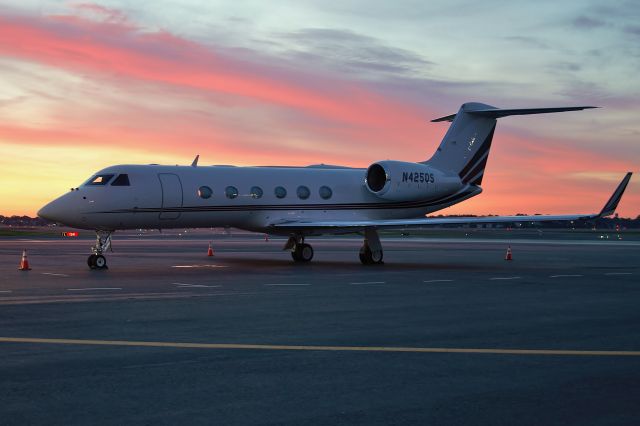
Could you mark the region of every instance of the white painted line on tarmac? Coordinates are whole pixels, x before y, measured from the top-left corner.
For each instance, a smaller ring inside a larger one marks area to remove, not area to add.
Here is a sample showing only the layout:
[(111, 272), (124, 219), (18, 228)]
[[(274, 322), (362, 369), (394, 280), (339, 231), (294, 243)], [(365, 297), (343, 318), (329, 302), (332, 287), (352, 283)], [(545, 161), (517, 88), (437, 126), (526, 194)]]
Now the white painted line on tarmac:
[(223, 286), (221, 285), (209, 285), (197, 284), (183, 283), (179, 283), (175, 282), (177, 283), (171, 283), (181, 288), (219, 288)]
[(216, 265), (203, 264), (199, 265), (176, 265), (170, 266), (173, 268), (225, 268), (229, 266), (225, 265)]
[(423, 281), (425, 283), (445, 282), (452, 282), (455, 280), (451, 279), (435, 279), (431, 280), (427, 280)]
[(605, 273), (604, 275), (608, 276), (623, 275), (632, 275), (632, 273), (628, 272), (614, 272), (610, 273)]
[(263, 284), (266, 286), (311, 286), (311, 284), (305, 283), (276, 283), (272, 284)]
[(379, 281), (375, 281), (373, 282), (353, 282), (348, 284), (353, 285), (369, 285), (382, 284), (386, 284), (386, 282)]
[(0, 343), (19, 343), (42, 344), (108, 346), (169, 348), (204, 349), (219, 349), (289, 351), (305, 351), (354, 352), (422, 353), (453, 354), (515, 355), (526, 356), (565, 356), (640, 357), (640, 351), (598, 350), (535, 349), (470, 348), (425, 347), (345, 346), (286, 345), (219, 343), (174, 342), (144, 341), (105, 340), (58, 339), (22, 337), (0, 337)]
[(493, 277), (489, 279), (491, 280), (510, 280), (521, 279), (521, 277), (517, 276), (513, 276), (515, 277)]
[(579, 274), (560, 274), (558, 275), (552, 275), (548, 277), (551, 278), (556, 278), (573, 277), (583, 277), (583, 275)]
[(13, 291), (9, 290), (0, 290), (0, 293), (10, 293)]
[(86, 291), (105, 290), (122, 290), (122, 288), (114, 287), (96, 287), (92, 288), (68, 288), (67, 291)]
[(70, 275), (57, 273), (43, 272), (42, 275), (56, 276), (63, 277), (70, 277), (68, 276)]

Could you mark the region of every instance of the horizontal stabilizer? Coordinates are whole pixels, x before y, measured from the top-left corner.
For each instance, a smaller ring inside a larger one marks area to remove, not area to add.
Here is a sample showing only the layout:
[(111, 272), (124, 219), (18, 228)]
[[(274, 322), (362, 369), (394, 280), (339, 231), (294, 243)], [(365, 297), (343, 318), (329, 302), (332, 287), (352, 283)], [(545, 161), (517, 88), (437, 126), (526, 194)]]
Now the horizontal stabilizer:
[[(513, 115), (523, 115), (562, 112), (598, 108), (594, 106), (579, 106), (575, 107), (566, 107), (544, 108), (505, 109), (493, 108), (486, 109), (467, 110), (466, 113), (495, 119)], [(439, 122), (446, 121), (450, 122), (454, 120), (457, 114), (453, 114), (432, 120), (432, 122)]]

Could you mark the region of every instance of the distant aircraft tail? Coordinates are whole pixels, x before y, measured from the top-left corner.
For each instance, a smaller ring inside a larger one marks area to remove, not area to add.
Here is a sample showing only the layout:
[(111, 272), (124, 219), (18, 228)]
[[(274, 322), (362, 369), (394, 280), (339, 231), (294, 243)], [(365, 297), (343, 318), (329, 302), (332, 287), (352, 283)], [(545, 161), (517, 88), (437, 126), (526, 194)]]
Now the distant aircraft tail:
[(462, 105), (457, 114), (446, 116), (431, 121), (436, 122), (448, 121), (452, 123), (435, 153), (429, 160), (424, 162), (444, 172), (460, 176), (462, 182), (477, 185), (481, 185), (497, 121), (497, 118), (513, 115), (522, 115), (582, 110), (595, 107), (588, 106), (572, 107), (548, 108), (513, 109), (500, 109), (486, 104), (470, 102)]

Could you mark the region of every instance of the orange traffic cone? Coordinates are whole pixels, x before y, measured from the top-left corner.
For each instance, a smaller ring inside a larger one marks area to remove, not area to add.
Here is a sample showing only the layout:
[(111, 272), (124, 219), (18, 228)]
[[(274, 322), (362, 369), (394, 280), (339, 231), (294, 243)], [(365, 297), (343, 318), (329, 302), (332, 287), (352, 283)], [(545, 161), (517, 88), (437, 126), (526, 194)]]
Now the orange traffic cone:
[(23, 252), (19, 268), (17, 269), (23, 271), (27, 271), (31, 270), (27, 257), (26, 250), (26, 248)]
[(214, 254), (211, 243), (210, 241), (208, 248), (207, 256), (211, 257), (215, 255)]
[(505, 259), (505, 260), (510, 261), (512, 260), (512, 250), (510, 245), (509, 245), (506, 252)]
[(265, 234), (265, 242), (268, 242), (269, 240), (269, 235), (267, 234)]

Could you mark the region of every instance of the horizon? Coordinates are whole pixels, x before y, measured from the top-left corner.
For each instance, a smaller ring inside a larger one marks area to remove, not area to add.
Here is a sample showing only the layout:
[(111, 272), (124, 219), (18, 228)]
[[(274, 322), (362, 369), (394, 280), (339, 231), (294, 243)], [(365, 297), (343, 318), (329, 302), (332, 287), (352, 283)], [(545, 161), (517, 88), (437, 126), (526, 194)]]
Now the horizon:
[[(581, 221), (587, 222), (595, 220), (614, 220), (618, 219), (623, 220), (640, 220), (640, 213), (630, 216), (623, 216), (616, 213), (616, 214), (609, 217), (602, 217), (595, 219), (586, 219)], [(490, 213), (481, 215), (460, 213), (452, 214), (443, 214), (439, 212), (434, 212), (434, 214), (428, 214), (429, 217), (450, 216), (464, 217), (485, 216), (500, 216), (497, 214), (492, 214)], [(49, 222), (51, 224), (59, 224), (49, 220), (40, 218), (37, 215), (33, 216), (15, 214), (17, 215), (7, 215), (0, 213), (0, 217), (6, 218), (10, 219), (16, 217), (20, 218), (25, 217), (35, 220), (37, 219)], [(509, 216), (516, 216), (543, 215), (543, 213), (527, 213), (519, 212), (517, 213), (510, 213)]]
[[(480, 195), (431, 215), (483, 215), (535, 211), (542, 214), (597, 213), (626, 171), (637, 171), (640, 98), (639, 62), (640, 30), (635, 18), (640, 14), (640, 5), (622, 1), (604, 6), (593, 0), (576, 5), (545, 1), (528, 4), (483, 3), (482, 9), (468, 1), (429, 2), (405, 1), (399, 4), (375, 1), (330, 5), (284, 1), (275, 6), (254, 2), (229, 5), (224, 2), (168, 1), (153, 10), (119, 1), (67, 4), (46, 0), (0, 5), (0, 172), (0, 195), (6, 215), (34, 215), (43, 204), (77, 186), (103, 167), (125, 163), (189, 164), (197, 153), (204, 164), (270, 164), (298, 166), (323, 163), (365, 168), (378, 160), (422, 161), (431, 157), (448, 128), (448, 123), (429, 123), (431, 119), (455, 113), (463, 102), (479, 101), (503, 108), (596, 105), (600, 109), (539, 116), (500, 118)], [(640, 186), (632, 179), (618, 210), (620, 217), (636, 218), (640, 211)], [(482, 30), (471, 39), (458, 28), (473, 28), (482, 21)]]

